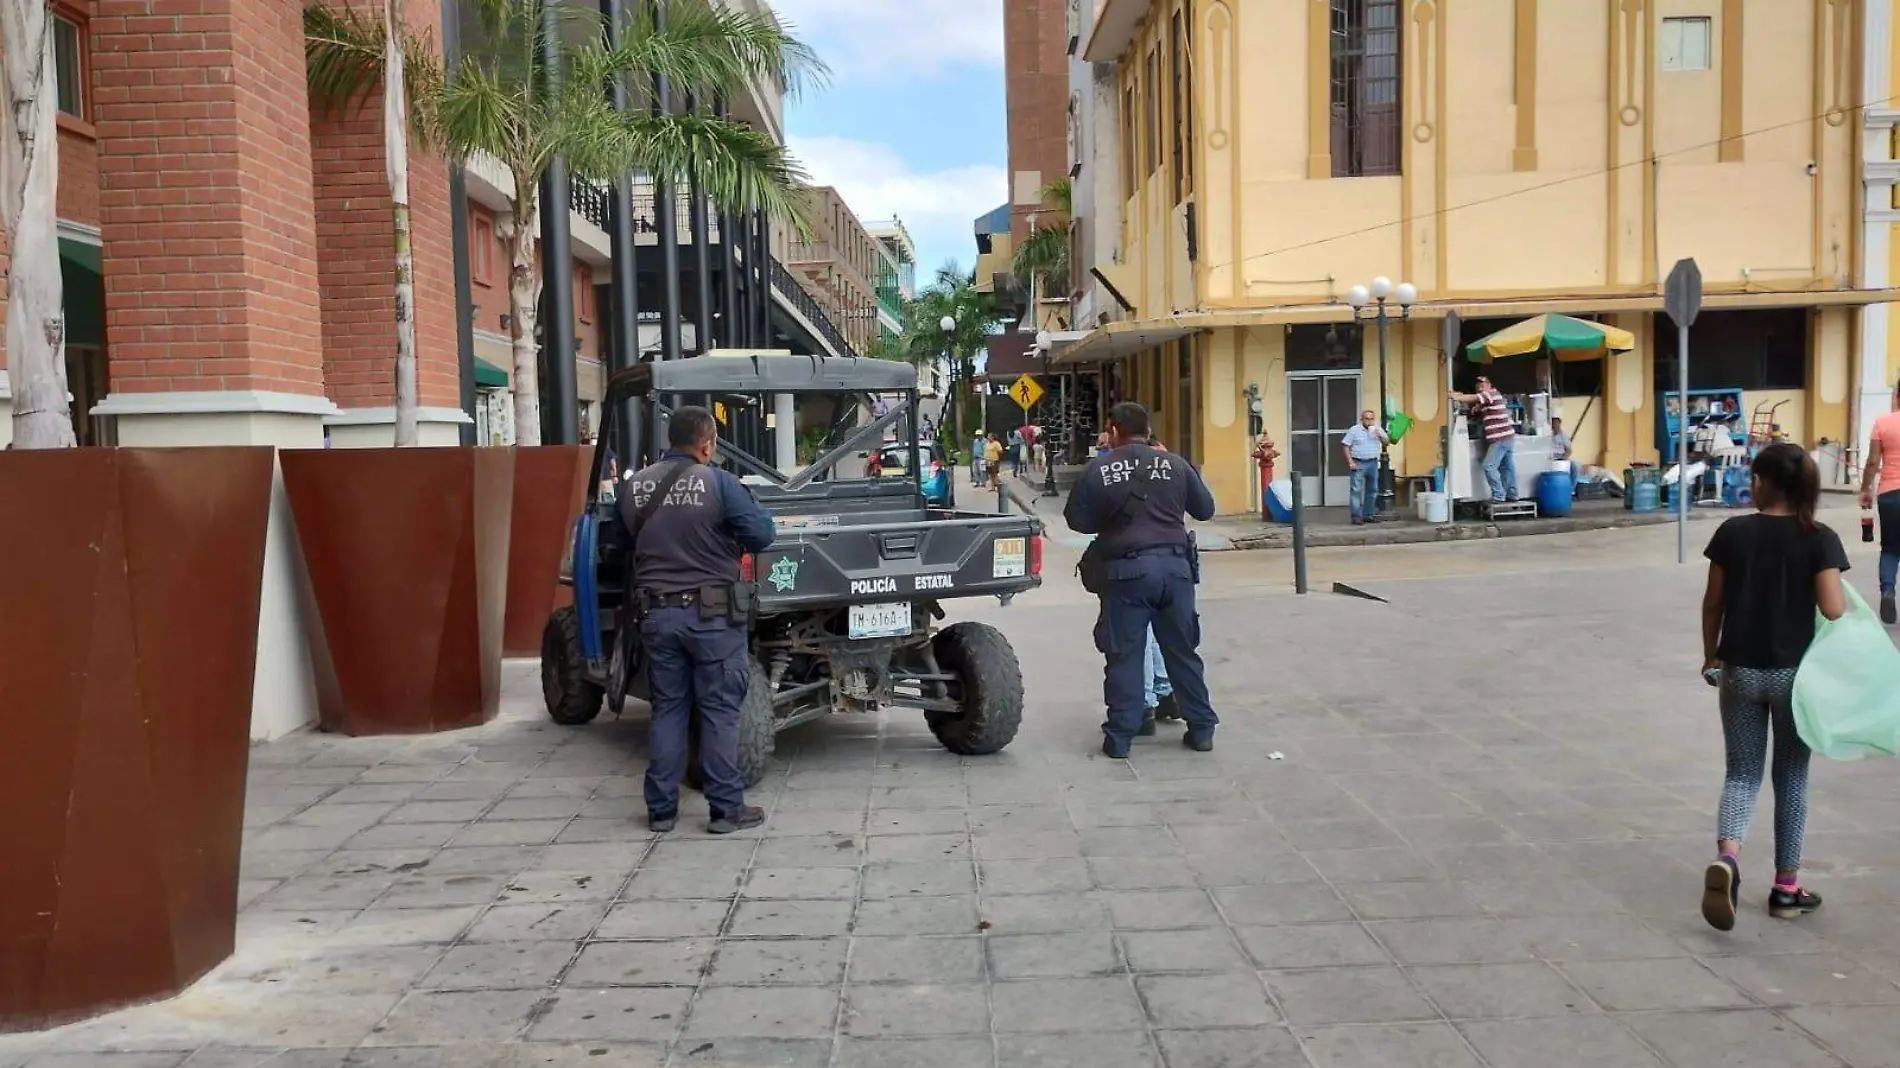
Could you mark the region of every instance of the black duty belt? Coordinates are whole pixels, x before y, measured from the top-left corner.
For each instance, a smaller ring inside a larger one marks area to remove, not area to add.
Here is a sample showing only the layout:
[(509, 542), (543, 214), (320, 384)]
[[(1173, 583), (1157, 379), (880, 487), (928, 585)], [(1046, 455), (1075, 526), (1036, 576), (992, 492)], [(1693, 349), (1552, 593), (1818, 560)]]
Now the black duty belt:
[(669, 592), (639, 591), (651, 607), (664, 607), (677, 608), (692, 607), (700, 602), (700, 594), (696, 589), (687, 591)]

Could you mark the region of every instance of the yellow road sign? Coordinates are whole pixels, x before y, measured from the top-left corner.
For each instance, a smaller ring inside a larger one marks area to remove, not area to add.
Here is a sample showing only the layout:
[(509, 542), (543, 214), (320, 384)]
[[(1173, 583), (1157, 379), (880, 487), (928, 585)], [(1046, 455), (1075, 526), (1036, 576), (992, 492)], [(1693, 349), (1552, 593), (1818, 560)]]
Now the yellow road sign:
[(1033, 377), (1025, 374), (1018, 378), (1009, 388), (1009, 394), (1018, 404), (1026, 412), (1041, 399), (1045, 391)]
[(717, 420), (721, 424), (725, 424), (728, 420), (726, 408), (724, 404), (720, 402), (715, 402), (714, 409), (714, 413)]

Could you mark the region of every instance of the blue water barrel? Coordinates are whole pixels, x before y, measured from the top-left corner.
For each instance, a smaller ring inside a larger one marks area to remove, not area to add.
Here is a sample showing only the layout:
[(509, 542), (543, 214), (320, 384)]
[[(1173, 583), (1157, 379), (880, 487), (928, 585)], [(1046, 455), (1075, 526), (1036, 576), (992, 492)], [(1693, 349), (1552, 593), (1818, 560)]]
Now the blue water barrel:
[(1574, 490), (1572, 474), (1569, 470), (1553, 470), (1538, 474), (1536, 481), (1536, 501), (1540, 516), (1561, 517), (1571, 515)]
[(1655, 512), (1661, 508), (1662, 487), (1654, 481), (1640, 481), (1633, 486), (1630, 495), (1630, 505), (1633, 512), (1642, 513)]

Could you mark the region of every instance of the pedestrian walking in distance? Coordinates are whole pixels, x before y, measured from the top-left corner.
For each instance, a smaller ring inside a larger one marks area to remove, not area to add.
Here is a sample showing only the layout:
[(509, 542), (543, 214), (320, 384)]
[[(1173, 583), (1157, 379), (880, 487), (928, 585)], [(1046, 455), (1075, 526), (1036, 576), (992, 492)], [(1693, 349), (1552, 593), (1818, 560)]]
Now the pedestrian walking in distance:
[(710, 466), (717, 448), (717, 422), (706, 408), (686, 405), (672, 415), (668, 429), (669, 448), (658, 463), (632, 474), (616, 505), (632, 546), (633, 603), (648, 667), (652, 711), (648, 766), (643, 787), (651, 829), (662, 834), (675, 828), (693, 713), (699, 711), (700, 765), (713, 833), (728, 833), (764, 822), (762, 809), (746, 805), (738, 750), (740, 715), (749, 684), (750, 657), (740, 578), (740, 556), (770, 547), (776, 526), (734, 474)]
[(1703, 678), (1719, 689), (1719, 705), (1726, 752), (1726, 776), (1719, 807), (1717, 857), (1705, 870), (1702, 913), (1711, 926), (1724, 931), (1734, 928), (1739, 897), (1740, 851), (1757, 801), (1772, 734), (1776, 873), (1767, 908), (1775, 918), (1793, 918), (1819, 909), (1822, 898), (1801, 886), (1800, 877), (1811, 751), (1797, 734), (1791, 702), (1796, 671), (1814, 636), (1816, 611), (1832, 621), (1847, 610), (1840, 574), (1850, 566), (1838, 535), (1814, 519), (1821, 485), (1815, 462), (1795, 444), (1775, 444), (1764, 449), (1751, 465), (1752, 491), (1758, 513), (1729, 519), (1715, 533), (1704, 552), (1710, 563), (1702, 610)]
[(1085, 586), (1100, 598), (1100, 612), (1094, 633), (1097, 649), (1106, 657), (1104, 693), (1107, 710), (1102, 751), (1111, 758), (1122, 759), (1145, 723), (1148, 680), (1147, 636), (1151, 627), (1187, 729), (1182, 742), (1196, 751), (1211, 751), (1218, 718), (1211, 706), (1198, 647), (1200, 632), (1194, 597), (1199, 563), (1183, 517), (1207, 520), (1215, 513), (1215, 500), (1199, 474), (1185, 459), (1156, 447), (1150, 440), (1149, 412), (1138, 403), (1116, 404), (1108, 413), (1108, 451), (1092, 460), (1076, 484), (1063, 514), (1069, 528), (1094, 537), (1080, 568)]
[(1872, 428), (1859, 496), (1861, 509), (1878, 509), (1880, 553), (1878, 567), (1880, 601), (1879, 612), (1883, 622), (1891, 626), (1900, 620), (1896, 612), (1896, 578), (1900, 576), (1900, 387), (1896, 387), (1893, 401), (1893, 409), (1876, 419)]

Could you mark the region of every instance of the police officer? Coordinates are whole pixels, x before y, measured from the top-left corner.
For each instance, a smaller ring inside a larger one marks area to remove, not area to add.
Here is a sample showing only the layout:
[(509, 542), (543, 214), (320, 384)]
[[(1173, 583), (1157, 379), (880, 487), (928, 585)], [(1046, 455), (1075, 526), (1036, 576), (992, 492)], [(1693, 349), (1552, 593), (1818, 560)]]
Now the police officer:
[[(668, 430), (669, 449), (658, 463), (629, 475), (616, 507), (633, 538), (633, 597), (648, 667), (652, 711), (649, 762), (643, 786), (651, 829), (664, 834), (676, 826), (681, 781), (695, 704), (700, 716), (700, 762), (713, 833), (724, 834), (763, 823), (762, 809), (745, 805), (743, 777), (738, 765), (739, 721), (749, 682), (748, 634), (743, 621), (733, 619), (741, 553), (764, 550), (775, 540), (775, 525), (734, 474), (710, 466), (717, 446), (717, 423), (706, 407), (686, 406), (673, 413)], [(647, 509), (657, 491), (662, 503)]]
[(1091, 461), (1072, 492), (1064, 513), (1071, 530), (1097, 536), (1090, 553), (1099, 554), (1101, 610), (1095, 630), (1096, 648), (1106, 656), (1105, 697), (1108, 713), (1102, 750), (1109, 758), (1126, 758), (1133, 736), (1155, 733), (1152, 719), (1144, 719), (1147, 676), (1147, 634), (1151, 625), (1188, 728), (1182, 742), (1195, 751), (1211, 751), (1218, 718), (1212, 709), (1198, 648), (1199, 626), (1195, 603), (1196, 564), (1183, 513), (1205, 521), (1215, 513), (1215, 501), (1202, 478), (1185, 459), (1151, 444), (1149, 412), (1138, 403), (1116, 403), (1108, 415), (1108, 450)]

